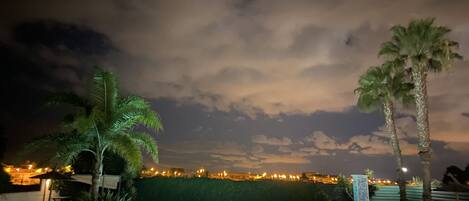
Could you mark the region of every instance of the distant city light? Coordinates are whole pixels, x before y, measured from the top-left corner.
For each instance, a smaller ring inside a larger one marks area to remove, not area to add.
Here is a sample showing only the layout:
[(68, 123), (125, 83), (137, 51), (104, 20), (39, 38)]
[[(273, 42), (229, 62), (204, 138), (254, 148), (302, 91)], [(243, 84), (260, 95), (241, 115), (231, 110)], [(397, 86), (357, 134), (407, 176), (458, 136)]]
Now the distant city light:
[[(197, 177), (197, 178), (204, 177), (218, 179), (228, 179), (236, 181), (251, 180), (261, 180), (266, 179), (297, 182), (296, 181), (319, 183), (330, 184), (337, 184), (339, 181), (339, 177), (336, 175), (322, 174), (315, 172), (305, 172), (301, 174), (288, 174), (277, 172), (260, 172), (256, 173), (246, 172), (231, 172), (225, 169), (214, 173), (209, 172), (207, 169), (202, 168), (196, 169), (192, 171), (186, 172), (181, 168), (172, 168), (169, 170), (157, 170), (157, 168), (150, 168), (145, 170), (142, 170), (141, 175), (143, 177), (152, 177), (156, 176), (171, 177), (186, 177), (184, 178)], [(372, 184), (389, 185), (395, 184), (396, 182), (392, 180), (384, 178), (369, 178), (368, 182)], [(353, 182), (352, 178), (347, 178), (348, 182)], [(402, 171), (407, 171), (407, 169), (403, 167)], [(41, 169), (36, 170), (41, 172)]]

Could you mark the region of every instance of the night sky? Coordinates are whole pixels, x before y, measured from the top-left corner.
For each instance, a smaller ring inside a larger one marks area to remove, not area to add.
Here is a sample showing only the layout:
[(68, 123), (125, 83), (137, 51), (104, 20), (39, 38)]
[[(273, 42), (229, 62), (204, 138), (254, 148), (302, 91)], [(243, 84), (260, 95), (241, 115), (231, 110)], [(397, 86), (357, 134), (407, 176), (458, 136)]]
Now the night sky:
[[(392, 25), (405, 24), (413, 18), (436, 17), (436, 22), (452, 29), (450, 37), (460, 43), (460, 54), (469, 59), (469, 1), (457, 0), (444, 1), (440, 0), (392, 1), (361, 0), (357, 1), (335, 0), (299, 1), (265, 0), (129, 1), (124, 0), (106, 1), (16, 1), (0, 3), (0, 56), (2, 92), (1, 130), (7, 139), (5, 163), (21, 161), (15, 153), (19, 152), (24, 144), (34, 138), (56, 130), (66, 109), (44, 107), (44, 100), (51, 93), (61, 91), (84, 92), (96, 64), (118, 75), (122, 95), (133, 94), (145, 97), (162, 117), (165, 130), (159, 134), (153, 133), (159, 144), (161, 167), (204, 168), (214, 171), (221, 170), (258, 172), (269, 171), (299, 172), (312, 171), (336, 174), (360, 173), (366, 168), (374, 169), (378, 177), (394, 177), (395, 164), (387, 138), (382, 131), (384, 122), (381, 113), (362, 113), (355, 107), (356, 99), (353, 91), (357, 86), (358, 77), (365, 72), (368, 66), (379, 64), (377, 53), (381, 43), (389, 39), (389, 29)], [(469, 71), (467, 59), (456, 63), (455, 69), (429, 76), (430, 122), (434, 153), (433, 173), (435, 178), (441, 178), (445, 168), (452, 164), (464, 167), (469, 161)], [(410, 171), (408, 176), (420, 174), (416, 148), (416, 137), (414, 109), (399, 107), (397, 119), (405, 162)], [(151, 167), (156, 165), (147, 159), (144, 164)]]

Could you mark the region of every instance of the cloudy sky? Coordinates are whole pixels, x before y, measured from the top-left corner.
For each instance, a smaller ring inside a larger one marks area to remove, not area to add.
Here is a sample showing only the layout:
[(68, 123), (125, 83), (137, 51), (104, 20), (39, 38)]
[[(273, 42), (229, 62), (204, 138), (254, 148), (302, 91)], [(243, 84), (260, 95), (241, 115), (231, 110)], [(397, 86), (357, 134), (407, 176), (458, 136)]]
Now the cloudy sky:
[[(51, 92), (73, 90), (82, 94), (95, 64), (114, 71), (118, 76), (123, 94), (135, 94), (145, 97), (162, 116), (166, 131), (155, 135), (160, 147), (161, 166), (193, 169), (203, 167), (216, 171), (222, 169), (257, 172), (279, 170), (288, 172), (317, 171), (327, 173), (357, 173), (366, 168), (374, 169), (378, 176), (394, 176), (394, 163), (387, 137), (382, 133), (383, 117), (379, 112), (369, 114), (358, 112), (353, 91), (357, 86), (357, 79), (369, 66), (379, 64), (377, 53), (381, 43), (389, 39), (389, 28), (394, 25), (407, 23), (410, 19), (436, 17), (436, 23), (453, 29), (450, 37), (460, 43), (460, 54), (469, 58), (469, 2), (461, 0), (444, 1), (440, 0), (390, 1), (363, 0), (357, 1), (338, 0), (296, 1), (257, 0), (137, 1), (19, 1), (3, 2), (0, 8), (0, 62), (2, 66), (2, 89), (3, 93), (2, 128), (7, 138), (7, 160), (14, 161), (14, 155), (24, 143), (56, 128), (61, 113), (42, 106), (44, 98)], [(465, 59), (448, 71), (430, 76), (429, 83), (431, 136), (433, 140), (434, 158), (433, 172), (438, 179), (447, 166), (453, 164), (464, 167), (469, 153), (469, 108), (468, 63)], [(411, 174), (419, 175), (418, 159), (416, 155), (416, 135), (413, 108), (399, 108), (397, 118), (403, 153)], [(148, 160), (146, 165), (155, 165)]]

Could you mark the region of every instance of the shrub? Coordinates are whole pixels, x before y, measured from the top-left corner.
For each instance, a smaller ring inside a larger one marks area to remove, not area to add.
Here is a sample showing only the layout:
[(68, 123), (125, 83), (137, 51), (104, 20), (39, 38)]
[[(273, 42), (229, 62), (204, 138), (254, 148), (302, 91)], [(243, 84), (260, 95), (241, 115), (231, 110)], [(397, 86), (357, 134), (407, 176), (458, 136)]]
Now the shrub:
[(338, 178), (337, 184), (334, 189), (334, 200), (341, 201), (348, 201), (353, 200), (353, 190), (352, 185), (344, 175), (339, 175)]
[[(131, 197), (126, 194), (119, 195), (110, 191), (105, 191), (99, 194), (98, 201), (132, 201)], [(83, 192), (78, 196), (77, 201), (96, 201), (94, 200), (93, 200), (89, 192)]]
[(4, 169), (3, 165), (0, 165), (0, 194), (2, 193), (6, 193), (11, 188), (10, 175), (4, 171)]
[(436, 179), (433, 179), (431, 182), (431, 187), (434, 188), (438, 188), (442, 187), (442, 182)]
[(413, 176), (415, 177), (412, 177), (412, 183), (418, 186), (423, 185), (423, 182), (421, 178), (417, 176)]

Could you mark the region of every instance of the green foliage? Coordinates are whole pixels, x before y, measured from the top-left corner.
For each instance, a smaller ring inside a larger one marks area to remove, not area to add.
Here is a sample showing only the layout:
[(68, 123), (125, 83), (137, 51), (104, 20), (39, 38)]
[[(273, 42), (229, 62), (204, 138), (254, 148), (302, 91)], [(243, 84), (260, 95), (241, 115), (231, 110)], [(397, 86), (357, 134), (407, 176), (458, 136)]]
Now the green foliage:
[(422, 179), (421, 178), (417, 176), (413, 176), (412, 179), (412, 183), (416, 185), (422, 185), (423, 183)]
[[(369, 194), (370, 198), (373, 197), (378, 189), (378, 186), (375, 184), (370, 184), (370, 182), (368, 186)], [(370, 180), (374, 178), (374, 170), (368, 169), (368, 168), (364, 170), (365, 175), (367, 175), (367, 178)]]
[(413, 20), (406, 26), (397, 25), (391, 28), (392, 37), (390, 41), (383, 43), (379, 55), (391, 59), (401, 59), (407, 62), (408, 67), (415, 68), (421, 68), (422, 72), (427, 72), (428, 70), (437, 72), (452, 66), (452, 63), (457, 59), (462, 59), (462, 56), (454, 51), (459, 47), (458, 43), (447, 38), (448, 34), (451, 30), (443, 26), (435, 26), (433, 18), (425, 19)]
[(4, 171), (4, 169), (3, 165), (0, 165), (0, 194), (3, 193), (8, 192), (9, 188), (10, 190), (11, 184), (10, 179), (10, 175)]
[(413, 84), (406, 80), (406, 75), (405, 71), (397, 67), (402, 62), (398, 61), (388, 61), (382, 65), (370, 67), (367, 72), (360, 77), (359, 82), (359, 86), (354, 92), (359, 96), (357, 105), (360, 110), (368, 112), (374, 111), (382, 107), (385, 102), (390, 102), (396, 100), (405, 104), (412, 102), (413, 98), (412, 94)]
[(368, 168), (364, 170), (365, 174), (367, 175), (368, 179), (372, 179), (374, 176), (374, 171), (370, 169), (369, 170)]
[(375, 196), (376, 193), (379, 189), (377, 185), (375, 184), (369, 184), (368, 186), (369, 190), (368, 188), (369, 192), (369, 196), (370, 198), (374, 196)]
[(353, 200), (353, 190), (352, 185), (347, 178), (343, 175), (339, 175), (338, 177), (337, 184), (335, 187), (334, 192), (334, 200), (339, 201), (349, 201)]
[[(110, 191), (107, 191), (100, 193), (97, 201), (132, 201), (132, 198), (126, 194), (119, 195)], [(76, 201), (95, 201), (90, 195), (90, 194), (86, 192), (82, 192), (78, 197), (79, 198), (75, 198)]]
[(442, 187), (442, 182), (440, 180), (434, 179), (431, 181), (431, 184), (432, 188), (438, 188)]
[(329, 195), (325, 192), (322, 190), (320, 190), (316, 192), (313, 196), (313, 197), (312, 201), (327, 201), (331, 200)]
[(75, 109), (73, 113), (66, 116), (63, 122), (63, 129), (58, 133), (49, 135), (35, 141), (29, 145), (29, 149), (36, 150), (41, 147), (49, 147), (54, 145), (58, 148), (54, 159), (61, 164), (69, 164), (73, 162), (81, 152), (87, 152), (91, 153), (96, 157), (102, 156), (107, 150), (117, 154), (127, 161), (129, 170), (134, 171), (138, 170), (142, 166), (140, 148), (147, 150), (154, 160), (158, 162), (158, 154), (156, 142), (148, 133), (142, 132), (134, 132), (133, 129), (139, 124), (158, 131), (163, 128), (158, 114), (151, 110), (150, 104), (143, 99), (135, 96), (120, 97), (118, 93), (118, 85), (115, 77), (112, 73), (107, 71), (97, 70), (93, 78), (93, 84), (87, 96), (83, 97), (73, 93), (59, 93), (51, 97), (49, 104), (52, 105), (65, 104), (73, 106)]
[(223, 201), (241, 200), (258, 201), (325, 201), (330, 200), (334, 189), (333, 185), (324, 185), (301, 182), (287, 182), (266, 180), (262, 181), (237, 181), (213, 179), (201, 178), (178, 178), (156, 177), (154, 178), (141, 179), (136, 181), (137, 195), (137, 200), (154, 200), (177, 201), (206, 201), (210, 200)]

